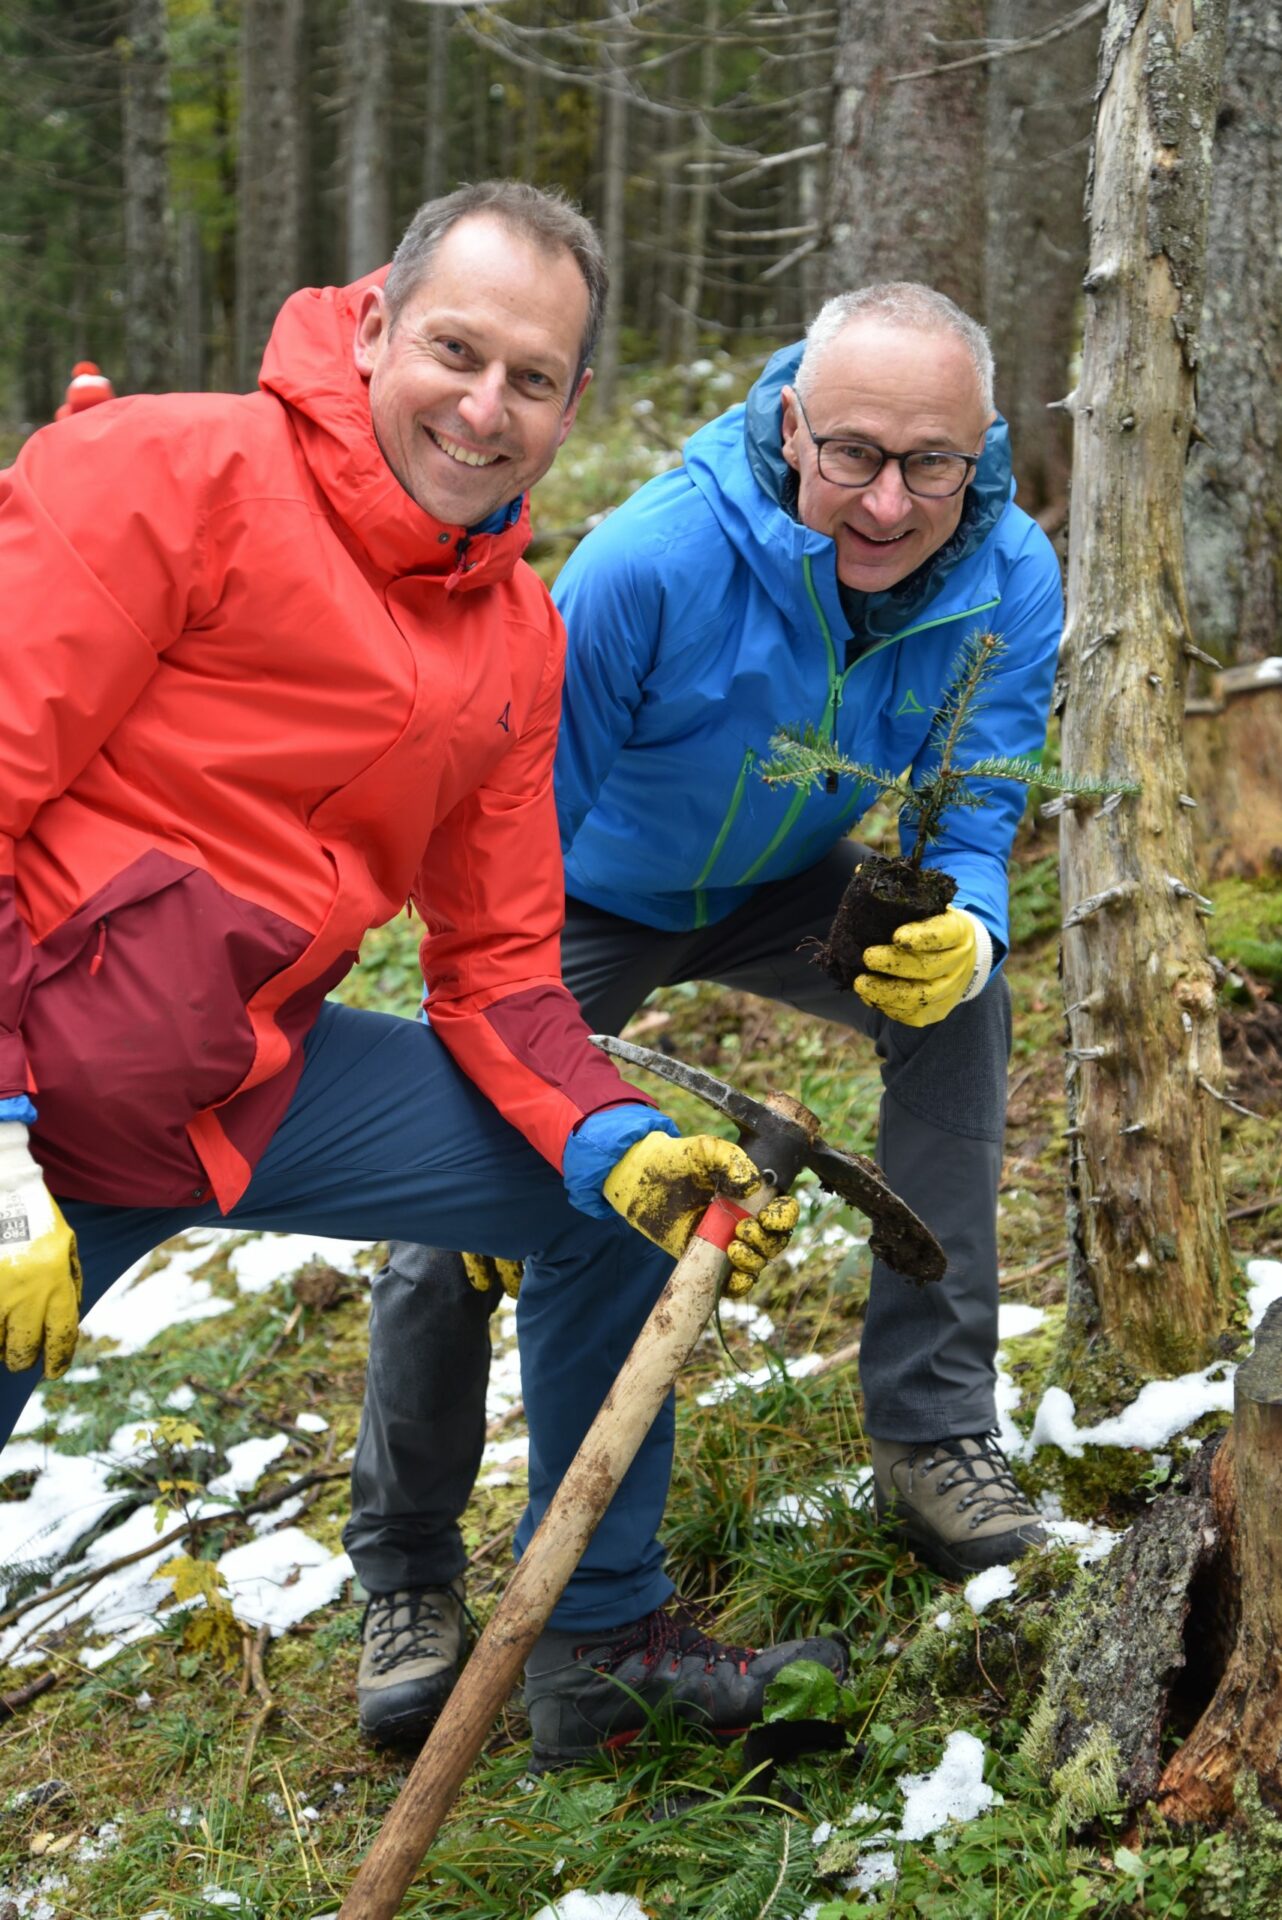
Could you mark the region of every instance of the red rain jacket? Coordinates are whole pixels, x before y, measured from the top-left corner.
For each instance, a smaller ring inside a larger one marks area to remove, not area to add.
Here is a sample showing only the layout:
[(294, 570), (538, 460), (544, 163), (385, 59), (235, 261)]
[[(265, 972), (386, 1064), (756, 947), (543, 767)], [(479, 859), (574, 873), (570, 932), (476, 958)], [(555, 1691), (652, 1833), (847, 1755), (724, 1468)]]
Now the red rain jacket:
[(56, 1194), (124, 1205), (235, 1204), (288, 1103), (302, 1068), (302, 1044), (325, 994), (353, 966), (362, 935), (414, 900), (429, 929), (422, 948), (434, 1029), (465, 1071), (553, 1165), (583, 1115), (637, 1096), (595, 1050), (558, 970), (563, 888), (551, 775), (563, 668), (564, 632), (542, 584), (522, 560), (529, 515), (502, 534), (473, 536), (430, 519), (402, 490), (380, 455), (350, 348), (362, 283), (294, 295), (278, 317), (256, 395), (174, 395), (123, 400), (36, 434), (0, 481), (0, 595), (5, 625), (0, 713), (0, 1097), (31, 1092), (39, 1112), (32, 1145)]

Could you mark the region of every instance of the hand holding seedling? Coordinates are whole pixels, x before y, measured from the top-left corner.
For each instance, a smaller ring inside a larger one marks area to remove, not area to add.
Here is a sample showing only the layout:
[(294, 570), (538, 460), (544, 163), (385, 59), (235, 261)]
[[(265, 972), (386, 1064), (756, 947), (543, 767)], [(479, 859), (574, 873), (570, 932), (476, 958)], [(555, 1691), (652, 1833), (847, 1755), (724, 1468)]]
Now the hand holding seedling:
[(892, 944), (871, 945), (864, 950), (864, 965), (872, 971), (857, 974), (853, 984), (860, 998), (892, 1019), (917, 1028), (937, 1024), (964, 1001), (974, 998), (986, 984), (992, 965), (992, 938), (976, 914), (950, 906), (943, 913), (896, 928)]

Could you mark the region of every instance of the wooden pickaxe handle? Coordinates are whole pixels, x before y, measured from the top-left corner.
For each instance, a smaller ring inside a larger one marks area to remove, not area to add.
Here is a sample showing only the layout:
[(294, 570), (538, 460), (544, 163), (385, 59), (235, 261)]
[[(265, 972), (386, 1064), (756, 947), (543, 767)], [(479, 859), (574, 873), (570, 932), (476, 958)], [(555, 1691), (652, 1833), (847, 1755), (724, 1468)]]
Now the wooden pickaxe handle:
[[(717, 1243), (727, 1209), (714, 1199), (660, 1295), (510, 1579), (504, 1593), (341, 1906), (338, 1920), (390, 1920), (446, 1815), (595, 1530), (714, 1309), (729, 1260)], [(777, 1190), (765, 1180), (742, 1203), (742, 1210), (756, 1215)]]

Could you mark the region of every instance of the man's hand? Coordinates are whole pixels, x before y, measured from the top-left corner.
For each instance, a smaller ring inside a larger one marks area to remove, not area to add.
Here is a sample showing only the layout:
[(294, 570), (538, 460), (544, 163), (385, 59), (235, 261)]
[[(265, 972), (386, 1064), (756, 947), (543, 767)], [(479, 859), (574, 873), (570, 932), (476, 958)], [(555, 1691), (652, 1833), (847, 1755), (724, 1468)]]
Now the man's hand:
[(518, 1298), (524, 1270), (524, 1261), (504, 1259), (496, 1256), (463, 1253), (461, 1256), (469, 1283), (477, 1292), (489, 1292), (497, 1283), (512, 1300)]
[(78, 1338), (82, 1275), (74, 1237), (46, 1187), (42, 1175), (29, 1150), (26, 1125), (14, 1121), (0, 1123), (0, 1340), (6, 1369), (21, 1372), (34, 1364), (44, 1346), (46, 1378), (55, 1378), (65, 1372), (73, 1356)]
[(992, 966), (992, 942), (986, 926), (970, 911), (950, 907), (942, 914), (896, 928), (892, 944), (867, 947), (863, 963), (874, 972), (858, 974), (853, 984), (861, 999), (894, 1020), (918, 1028), (941, 1022), (960, 1002), (975, 998), (987, 982)]
[[(760, 1183), (761, 1175), (741, 1146), (713, 1135), (675, 1138), (656, 1130), (625, 1151), (604, 1182), (604, 1197), (629, 1224), (674, 1257), (681, 1256), (707, 1206), (717, 1194), (740, 1200)], [(740, 1221), (726, 1251), (731, 1267), (725, 1291), (736, 1299), (746, 1294), (766, 1263), (783, 1251), (799, 1216), (798, 1202), (787, 1195), (768, 1202), (757, 1217)]]

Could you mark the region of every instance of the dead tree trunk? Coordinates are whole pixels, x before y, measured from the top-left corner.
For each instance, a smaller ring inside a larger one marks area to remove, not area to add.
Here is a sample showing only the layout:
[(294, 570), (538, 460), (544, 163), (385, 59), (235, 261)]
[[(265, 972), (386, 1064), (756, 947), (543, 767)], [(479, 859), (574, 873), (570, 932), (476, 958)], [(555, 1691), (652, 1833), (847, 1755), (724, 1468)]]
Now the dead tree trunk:
[(1238, 1632), (1214, 1698), (1163, 1773), (1156, 1798), (1167, 1817), (1199, 1823), (1218, 1821), (1233, 1811), (1235, 1782), (1245, 1771), (1257, 1776), (1262, 1797), (1275, 1807), (1282, 1805), (1282, 1513), (1277, 1498), (1282, 1479), (1282, 1303), (1274, 1303), (1260, 1325), (1253, 1353), (1236, 1374), (1231, 1455), (1235, 1496), (1230, 1557), (1236, 1574)]
[(176, 275), (169, 177), (169, 115), (170, 93), (164, 0), (130, 0), (127, 37), (120, 47), (124, 68), (124, 128), (123, 157), (125, 200), (126, 292), (125, 315), (125, 387), (130, 392), (163, 392), (173, 387), (176, 368), (177, 315), (175, 305)]
[(1207, 1362), (1227, 1322), (1231, 1268), (1220, 1167), (1220, 1062), (1215, 991), (1194, 868), (1181, 723), (1190, 637), (1184, 594), (1180, 499), (1189, 433), (1209, 194), (1210, 151), (1228, 0), (1178, 0), (1112, 0), (1102, 46), (1090, 204), (1090, 263), (1082, 372), (1076, 396), (1068, 598), (1062, 689), (1064, 762), (1087, 774), (1142, 780), (1141, 796), (1102, 808), (1066, 806), (1061, 833), (1061, 887), (1066, 909), (1063, 967), (1069, 1036), (1071, 1298), (1060, 1375), (1087, 1407), (1107, 1403), (1122, 1378), (1176, 1374)]

